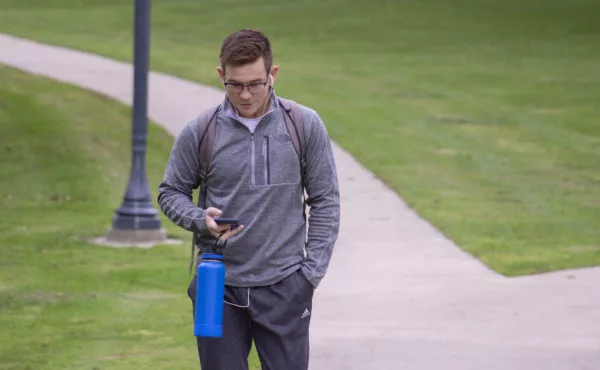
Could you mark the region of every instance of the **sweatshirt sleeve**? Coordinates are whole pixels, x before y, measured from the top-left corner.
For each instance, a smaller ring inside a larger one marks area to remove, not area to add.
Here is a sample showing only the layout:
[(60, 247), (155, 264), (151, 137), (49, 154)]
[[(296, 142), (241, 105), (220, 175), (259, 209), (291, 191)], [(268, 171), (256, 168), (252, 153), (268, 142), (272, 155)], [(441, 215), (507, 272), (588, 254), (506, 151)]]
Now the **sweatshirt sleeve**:
[(158, 203), (163, 213), (175, 224), (189, 231), (199, 233), (204, 235), (208, 233), (205, 223), (205, 210), (194, 204), (192, 196), (193, 191), (200, 185), (198, 149), (198, 141), (195, 119), (187, 124), (180, 134), (175, 139), (162, 182), (159, 186), (158, 193)]
[(302, 269), (305, 276), (316, 288), (324, 276), (328, 267), (339, 231), (340, 215), (340, 201), (337, 174), (331, 143), (325, 127), (319, 116), (315, 112), (310, 127), (310, 132), (306, 132), (306, 145), (305, 149), (306, 167), (305, 184), (307, 195), (307, 203), (310, 207), (308, 226), (308, 235), (306, 247), (306, 257)]

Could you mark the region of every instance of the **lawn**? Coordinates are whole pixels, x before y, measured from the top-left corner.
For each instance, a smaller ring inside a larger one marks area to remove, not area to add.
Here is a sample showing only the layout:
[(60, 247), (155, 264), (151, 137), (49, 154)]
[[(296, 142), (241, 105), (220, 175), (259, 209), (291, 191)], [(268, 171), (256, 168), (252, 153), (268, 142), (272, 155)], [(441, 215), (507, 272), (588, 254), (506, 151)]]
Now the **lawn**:
[[(600, 2), (593, 0), (476, 0), (372, 1), (350, 0), (212, 1), (154, 0), (153, 5), (151, 68), (217, 86), (215, 70), (219, 45), (226, 34), (243, 27), (261, 28), (272, 38), (277, 63), (281, 66), (277, 92), (318, 109), (333, 138), (387, 183), (419, 213), (466, 250), (500, 273), (515, 275), (586, 266), (600, 265), (600, 99), (600, 25)], [(127, 61), (131, 61), (133, 1), (113, 0), (0, 0), (0, 31), (97, 53)]]
[[(593, 0), (481, 0), (363, 1), (355, 0), (208, 1), (154, 0), (151, 68), (217, 86), (215, 70), (220, 43), (227, 33), (248, 26), (262, 29), (271, 37), (281, 71), (276, 91), (318, 109), (332, 137), (387, 183), (417, 211), (458, 244), (496, 270), (509, 276), (600, 264), (600, 47), (600, 2)], [(130, 109), (100, 96), (0, 66), (0, 370), (58, 369), (189, 369), (197, 365), (191, 326), (190, 305), (186, 296), (189, 235), (162, 218), (170, 234), (186, 241), (181, 246), (160, 246), (149, 250), (113, 249), (89, 245), (83, 238), (105, 234), (114, 210), (120, 203), (129, 172)], [(133, 0), (0, 0), (0, 31), (131, 61)], [(156, 126), (150, 126), (148, 172), (151, 191), (155, 195), (173, 139)], [(253, 351), (252, 367), (259, 367)]]
[[(0, 370), (27, 370), (190, 369), (197, 366), (197, 357), (192, 329), (191, 305), (187, 297), (189, 236), (164, 220), (164, 224), (170, 235), (186, 240), (182, 246), (158, 246), (152, 249), (115, 249), (86, 243), (85, 238), (106, 234), (114, 209), (119, 206), (128, 177), (130, 150), (130, 109), (99, 95), (25, 74), (0, 66), (0, 190), (0, 347)], [(151, 124), (149, 135), (148, 177), (153, 190), (159, 183), (173, 139), (161, 129)], [(254, 354), (253, 365), (258, 366)]]

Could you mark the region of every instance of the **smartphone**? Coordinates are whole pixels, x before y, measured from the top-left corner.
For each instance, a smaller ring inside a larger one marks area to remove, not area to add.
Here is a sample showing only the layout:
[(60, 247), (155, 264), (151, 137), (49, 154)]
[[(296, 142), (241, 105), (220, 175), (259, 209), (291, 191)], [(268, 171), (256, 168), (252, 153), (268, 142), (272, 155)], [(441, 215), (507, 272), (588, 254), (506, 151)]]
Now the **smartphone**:
[(232, 230), (238, 227), (239, 227), (239, 222), (237, 219), (233, 218), (215, 218), (215, 222), (219, 225), (230, 225)]

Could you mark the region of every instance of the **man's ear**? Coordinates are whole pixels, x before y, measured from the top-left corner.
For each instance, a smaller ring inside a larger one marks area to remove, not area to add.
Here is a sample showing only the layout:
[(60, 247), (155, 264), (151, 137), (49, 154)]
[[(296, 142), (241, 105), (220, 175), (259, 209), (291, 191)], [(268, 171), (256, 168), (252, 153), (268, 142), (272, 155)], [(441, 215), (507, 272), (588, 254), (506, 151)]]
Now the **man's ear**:
[(272, 66), (270, 76), (270, 84), (273, 85), (274, 85), (276, 79), (278, 74), (279, 68), (277, 65), (273, 65), (275, 66)]
[(222, 67), (221, 66), (217, 66), (217, 71), (220, 79), (222, 83), (225, 83), (224, 78), (224, 71)]

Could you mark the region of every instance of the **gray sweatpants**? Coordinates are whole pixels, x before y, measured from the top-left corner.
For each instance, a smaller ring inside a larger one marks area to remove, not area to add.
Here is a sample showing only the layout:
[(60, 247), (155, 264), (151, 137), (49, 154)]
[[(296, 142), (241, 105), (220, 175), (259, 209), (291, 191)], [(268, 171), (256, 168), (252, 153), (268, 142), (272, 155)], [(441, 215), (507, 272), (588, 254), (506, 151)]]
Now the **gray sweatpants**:
[[(248, 369), (248, 354), (254, 341), (263, 370), (308, 370), (309, 352), (309, 327), (312, 310), (313, 287), (304, 276), (300, 269), (276, 284), (260, 287), (243, 288), (225, 286), (225, 301), (223, 315), (223, 334), (221, 338), (197, 338), (198, 350), (201, 368), (205, 370), (237, 370)], [(188, 288), (188, 293), (195, 308), (196, 288), (197, 282), (194, 276)]]

